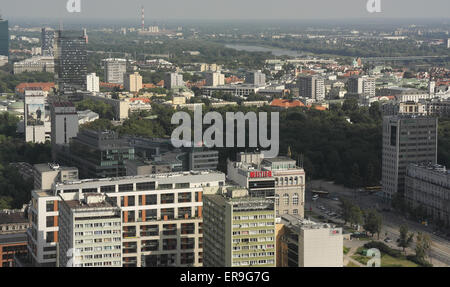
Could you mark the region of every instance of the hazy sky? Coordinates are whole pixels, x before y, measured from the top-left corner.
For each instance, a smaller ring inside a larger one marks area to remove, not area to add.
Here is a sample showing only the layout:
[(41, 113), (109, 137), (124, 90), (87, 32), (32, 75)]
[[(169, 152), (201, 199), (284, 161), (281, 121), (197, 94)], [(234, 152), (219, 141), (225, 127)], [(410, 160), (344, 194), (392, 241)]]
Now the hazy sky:
[(221, 19), (319, 19), (328, 18), (332, 19), (359, 18), (369, 17), (374, 18), (445, 18), (450, 19), (450, 0), (381, 0), (382, 13), (369, 14), (366, 9), (367, 0), (161, 0), (81, 0), (82, 8), (81, 13), (68, 13), (66, 9), (67, 0), (0, 0), (0, 11), (5, 18), (21, 20), (29, 18), (38, 19), (42, 18), (51, 19), (67, 18), (72, 20), (93, 19), (138, 19), (141, 5), (145, 6), (147, 20), (151, 23), (151, 19), (196, 19), (200, 20)]

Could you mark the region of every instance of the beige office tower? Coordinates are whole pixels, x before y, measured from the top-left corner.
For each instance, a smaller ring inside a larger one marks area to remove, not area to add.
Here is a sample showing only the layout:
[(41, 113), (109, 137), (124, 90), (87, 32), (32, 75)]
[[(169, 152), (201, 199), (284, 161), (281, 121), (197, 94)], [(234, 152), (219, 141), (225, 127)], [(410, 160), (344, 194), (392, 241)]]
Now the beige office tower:
[(203, 226), (204, 233), (203, 237), (204, 267), (276, 267), (275, 245), (276, 243), (275, 236), (275, 208), (272, 200), (258, 197), (250, 197), (247, 189), (233, 188), (228, 188), (225, 194), (204, 195), (204, 222)]
[(383, 133), (382, 166), (382, 178), (383, 196), (387, 199), (392, 199), (397, 192), (403, 197), (405, 186), (405, 178), (407, 166), (411, 163), (420, 163), (424, 162), (436, 164), (437, 158), (437, 147), (438, 123), (437, 118), (421, 116), (401, 115), (396, 116), (387, 116), (383, 118)]
[(276, 265), (279, 267), (343, 267), (343, 239), (342, 228), (337, 228), (329, 224), (312, 222), (293, 215), (282, 215), (281, 222), (283, 231), (281, 236), (276, 237), (280, 239), (277, 242), (279, 252), (278, 256), (279, 260)]
[(174, 266), (183, 267), (203, 265), (203, 204), (202, 197), (204, 193), (215, 193), (225, 182), (225, 175), (219, 172), (207, 171), (199, 172), (179, 172), (150, 175), (82, 180), (60, 182), (53, 185), (52, 190), (45, 192), (41, 190), (32, 190), (32, 202), (29, 213), (32, 220), (32, 227), (29, 231), (29, 243), (28, 247), (33, 264), (40, 266), (56, 266), (56, 249), (59, 229), (58, 222), (59, 210), (58, 206), (62, 197), (66, 195), (80, 196), (87, 193), (104, 193), (122, 209), (122, 266), (127, 267), (139, 267), (143, 266), (152, 267)]
[(57, 267), (122, 267), (122, 226), (121, 209), (117, 207), (116, 202), (107, 197), (107, 195), (99, 193), (73, 194), (67, 193), (61, 195), (59, 214), (59, 247)]
[(124, 89), (130, 92), (134, 92), (136, 93), (140, 91), (143, 87), (142, 80), (142, 76), (137, 72), (132, 73), (134, 74), (124, 74)]

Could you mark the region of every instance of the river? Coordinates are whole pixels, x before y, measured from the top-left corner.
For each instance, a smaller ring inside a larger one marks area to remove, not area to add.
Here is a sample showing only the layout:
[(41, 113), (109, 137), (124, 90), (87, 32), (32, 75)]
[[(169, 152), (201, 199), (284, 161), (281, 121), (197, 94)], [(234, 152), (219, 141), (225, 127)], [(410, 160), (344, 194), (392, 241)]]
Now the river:
[(229, 44), (224, 45), (228, 48), (234, 49), (239, 51), (256, 52), (270, 52), (275, 56), (283, 56), (298, 57), (302, 55), (303, 54), (296, 51), (285, 49), (272, 47), (272, 48), (258, 46), (250, 45)]

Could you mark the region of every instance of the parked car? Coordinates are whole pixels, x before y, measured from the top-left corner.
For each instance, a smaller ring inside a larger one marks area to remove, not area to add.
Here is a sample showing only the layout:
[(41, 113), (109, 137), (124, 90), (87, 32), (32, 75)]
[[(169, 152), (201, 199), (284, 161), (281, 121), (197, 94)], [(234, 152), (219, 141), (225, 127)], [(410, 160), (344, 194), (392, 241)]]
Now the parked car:
[(387, 237), (383, 240), (387, 243), (391, 243), (393, 240), (388, 237)]

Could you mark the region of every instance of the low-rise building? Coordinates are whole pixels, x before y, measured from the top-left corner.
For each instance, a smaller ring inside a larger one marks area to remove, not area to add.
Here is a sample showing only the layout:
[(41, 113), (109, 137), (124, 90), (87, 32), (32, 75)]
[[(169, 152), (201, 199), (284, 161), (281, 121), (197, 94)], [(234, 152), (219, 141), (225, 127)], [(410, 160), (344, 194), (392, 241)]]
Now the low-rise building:
[(412, 164), (408, 165), (406, 172), (404, 197), (408, 205), (413, 209), (419, 208), (423, 215), (447, 226), (450, 226), (450, 171), (444, 166), (424, 163), (422, 164)]
[(277, 267), (343, 267), (343, 239), (342, 228), (337, 228), (329, 224), (313, 222), (294, 215), (283, 215), (281, 219), (283, 231), (277, 242), (278, 249), (280, 252)]

